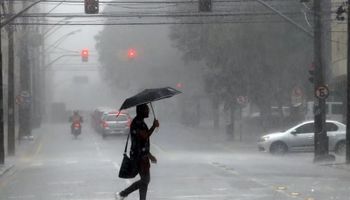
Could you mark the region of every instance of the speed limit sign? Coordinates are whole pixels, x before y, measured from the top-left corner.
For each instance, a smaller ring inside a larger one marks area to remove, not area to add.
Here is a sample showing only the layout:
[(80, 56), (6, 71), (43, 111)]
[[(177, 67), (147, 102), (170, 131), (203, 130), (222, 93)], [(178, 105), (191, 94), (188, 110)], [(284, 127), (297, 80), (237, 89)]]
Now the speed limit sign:
[(329, 95), (329, 90), (327, 86), (319, 86), (316, 90), (315, 92), (315, 96), (320, 99), (326, 99)]

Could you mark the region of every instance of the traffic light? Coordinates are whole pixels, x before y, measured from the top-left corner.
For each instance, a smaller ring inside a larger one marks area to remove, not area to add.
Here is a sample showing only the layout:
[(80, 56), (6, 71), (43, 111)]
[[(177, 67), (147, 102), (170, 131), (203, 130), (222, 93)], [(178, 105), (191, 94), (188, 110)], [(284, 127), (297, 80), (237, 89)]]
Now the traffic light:
[(137, 54), (136, 50), (133, 48), (129, 48), (131, 49), (128, 49), (127, 55), (129, 59), (133, 59), (136, 58)]
[(180, 82), (179, 82), (176, 84), (176, 88), (181, 89), (183, 88), (183, 84)]
[(212, 10), (212, 1), (210, 0), (199, 0), (199, 5), (198, 3), (199, 7), (199, 12), (211, 12)]
[(84, 48), (81, 52), (82, 63), (83, 62), (88, 62), (89, 52), (90, 51), (86, 48)]
[(315, 67), (315, 66), (316, 65), (312, 64), (309, 69), (308, 71), (309, 73), (309, 79), (308, 80), (312, 83), (314, 83)]
[(97, 14), (99, 11), (99, 0), (84, 0), (85, 13), (88, 14)]

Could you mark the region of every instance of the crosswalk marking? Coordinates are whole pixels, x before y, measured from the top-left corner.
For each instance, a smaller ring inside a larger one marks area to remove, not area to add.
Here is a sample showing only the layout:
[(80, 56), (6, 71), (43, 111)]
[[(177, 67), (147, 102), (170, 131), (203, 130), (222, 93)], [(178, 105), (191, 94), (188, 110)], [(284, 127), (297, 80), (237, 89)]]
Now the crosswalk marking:
[(36, 197), (33, 195), (19, 195), (17, 196), (10, 196), (7, 198), (12, 199), (33, 199)]
[(48, 185), (75, 185), (82, 184), (85, 182), (83, 181), (56, 181), (54, 182), (49, 182)]

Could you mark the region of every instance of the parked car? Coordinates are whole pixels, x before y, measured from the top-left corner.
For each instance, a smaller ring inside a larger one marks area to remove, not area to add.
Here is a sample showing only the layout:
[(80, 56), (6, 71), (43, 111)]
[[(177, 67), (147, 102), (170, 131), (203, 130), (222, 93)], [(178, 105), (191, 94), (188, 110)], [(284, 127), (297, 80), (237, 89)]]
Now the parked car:
[[(285, 131), (281, 132), (273, 133), (262, 136), (258, 141), (258, 147), (260, 151), (266, 151), (275, 154), (282, 154), (287, 152), (306, 151), (314, 151), (314, 121), (305, 121)], [(345, 150), (346, 126), (338, 121), (326, 120), (326, 128), (328, 137), (329, 145), (329, 150), (341, 155), (345, 154)]]
[(110, 112), (103, 114), (100, 125), (102, 137), (105, 138), (106, 136), (113, 135), (126, 135), (128, 134), (130, 129), (131, 119), (130, 115), (126, 112), (125, 111), (121, 112)]

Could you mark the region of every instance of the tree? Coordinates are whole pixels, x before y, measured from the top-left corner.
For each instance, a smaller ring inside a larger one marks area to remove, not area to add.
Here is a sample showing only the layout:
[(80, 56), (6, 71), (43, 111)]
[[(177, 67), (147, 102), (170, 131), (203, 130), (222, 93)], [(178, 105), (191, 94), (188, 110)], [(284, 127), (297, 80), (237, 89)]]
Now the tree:
[[(172, 27), (170, 37), (177, 48), (182, 51), (184, 60), (203, 61), (206, 63), (205, 84), (206, 91), (214, 97), (221, 99), (217, 104), (232, 102), (239, 95), (245, 95), (249, 96), (250, 102), (258, 106), (265, 121), (268, 121), (271, 115), (271, 105), (289, 104), (290, 90), (296, 85), (304, 85), (306, 80), (305, 71), (308, 65), (312, 60), (312, 39), (291, 25), (283, 21), (278, 23), (274, 22), (279, 19), (279, 16), (269, 18), (268, 22), (256, 23), (209, 24), (191, 25), (175, 25)], [(299, 8), (296, 2), (283, 2), (283, 6), (291, 13), (295, 12)], [(233, 110), (236, 107), (235, 103), (229, 103)], [(207, 22), (210, 20), (202, 17), (201, 22)], [(267, 11), (261, 7), (255, 11)], [(251, 5), (246, 4), (247, 8)], [(240, 8), (244, 9), (244, 5)]]

